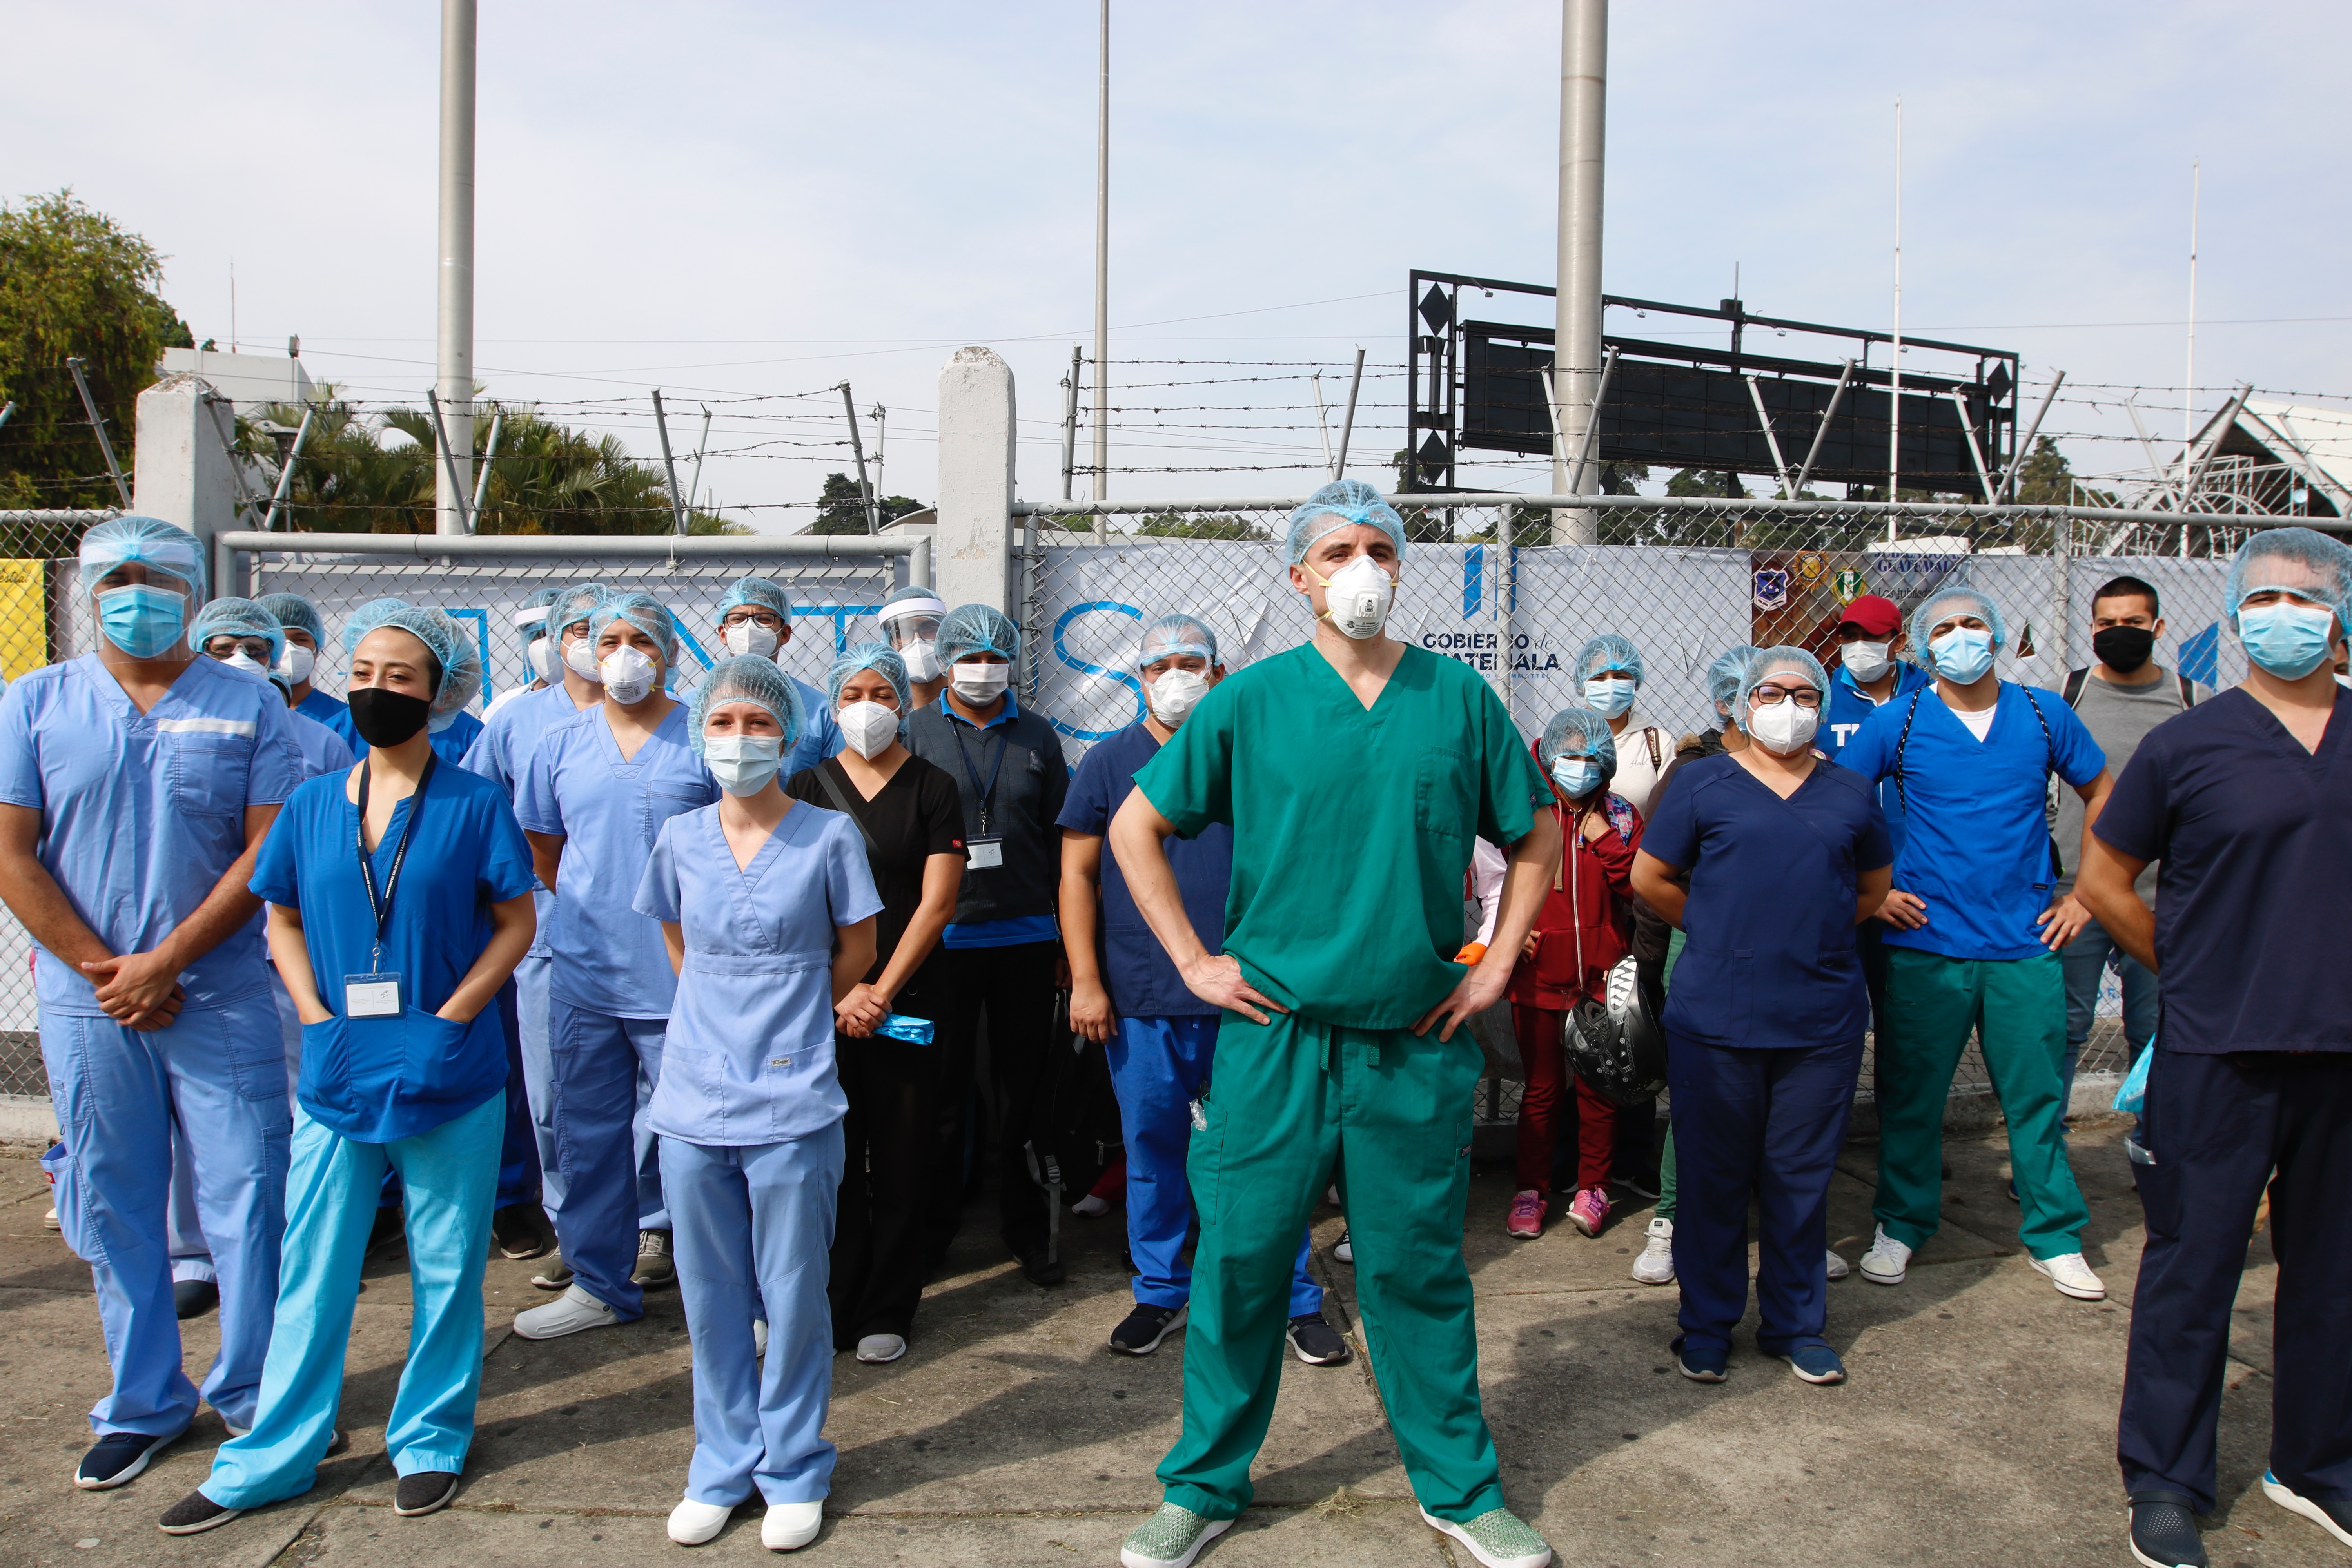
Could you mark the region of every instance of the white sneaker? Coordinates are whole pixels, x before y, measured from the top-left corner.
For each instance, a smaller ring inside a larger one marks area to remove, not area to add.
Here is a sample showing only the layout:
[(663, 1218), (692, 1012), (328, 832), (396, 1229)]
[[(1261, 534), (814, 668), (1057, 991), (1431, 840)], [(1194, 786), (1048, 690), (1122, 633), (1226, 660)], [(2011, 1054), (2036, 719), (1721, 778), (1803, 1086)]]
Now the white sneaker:
[(1353, 1265), (1354, 1258), (1350, 1230), (1344, 1228), (1333, 1249), (1333, 1257), (1339, 1263)]
[(755, 1359), (763, 1358), (767, 1352), (769, 1337), (768, 1324), (763, 1321), (755, 1320), (752, 1326), (755, 1354)]
[(1110, 1205), (1108, 1200), (1090, 1193), (1072, 1205), (1072, 1213), (1077, 1216), (1088, 1218), (1099, 1217), (1109, 1211)]
[(814, 1540), (822, 1529), (822, 1501), (806, 1501), (772, 1504), (767, 1510), (761, 1527), (761, 1544), (769, 1550), (781, 1552), (795, 1550)]
[(2088, 1266), (2083, 1255), (2078, 1252), (2046, 1258), (2029, 1258), (2033, 1269), (2050, 1279), (2059, 1293), (2077, 1300), (2102, 1300), (2107, 1295), (2103, 1281)]
[(1663, 1285), (1674, 1282), (1676, 1277), (1672, 1250), (1674, 1222), (1669, 1218), (1654, 1216), (1647, 1226), (1647, 1240), (1643, 1248), (1632, 1266), (1632, 1276), (1636, 1281), (1648, 1285)]
[(690, 1546), (704, 1544), (716, 1537), (730, 1519), (735, 1505), (715, 1505), (683, 1500), (672, 1510), (667, 1521), (667, 1537), (678, 1545)]
[(587, 1330), (614, 1325), (617, 1321), (615, 1310), (574, 1282), (551, 1303), (519, 1313), (513, 1321), (513, 1331), (522, 1338), (536, 1341), (549, 1340)]
[(886, 1363), (895, 1362), (906, 1353), (908, 1346), (904, 1338), (897, 1334), (880, 1333), (862, 1337), (856, 1349), (856, 1359), (861, 1363)]
[(1842, 1256), (1832, 1248), (1826, 1252), (1826, 1278), (1832, 1280), (1846, 1278), (1851, 1272), (1851, 1267)]
[(1860, 1261), (1859, 1268), (1863, 1278), (1874, 1283), (1890, 1286), (1901, 1284), (1906, 1277), (1908, 1261), (1914, 1251), (1910, 1247), (1892, 1237), (1880, 1226), (1875, 1228), (1872, 1245)]
[(61, 1221), (57, 1208), (53, 1205), (46, 1210), (43, 1219), (43, 1225), (45, 1229), (54, 1232), (61, 1232)]

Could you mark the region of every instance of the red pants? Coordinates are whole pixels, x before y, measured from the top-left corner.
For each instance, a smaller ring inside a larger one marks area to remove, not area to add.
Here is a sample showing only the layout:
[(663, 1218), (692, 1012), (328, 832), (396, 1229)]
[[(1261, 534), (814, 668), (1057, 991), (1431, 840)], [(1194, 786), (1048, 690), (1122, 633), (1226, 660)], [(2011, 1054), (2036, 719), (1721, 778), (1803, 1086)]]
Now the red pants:
[(1517, 1142), (1517, 1186), (1549, 1194), (1558, 1120), (1564, 1100), (1570, 1100), (1578, 1143), (1578, 1189), (1607, 1186), (1613, 1152), (1617, 1107), (1577, 1079), (1571, 1100), (1566, 1093), (1569, 1074), (1561, 1041), (1562, 1013), (1513, 1003), (1512, 1018), (1520, 1050), (1525, 1082), (1518, 1116)]

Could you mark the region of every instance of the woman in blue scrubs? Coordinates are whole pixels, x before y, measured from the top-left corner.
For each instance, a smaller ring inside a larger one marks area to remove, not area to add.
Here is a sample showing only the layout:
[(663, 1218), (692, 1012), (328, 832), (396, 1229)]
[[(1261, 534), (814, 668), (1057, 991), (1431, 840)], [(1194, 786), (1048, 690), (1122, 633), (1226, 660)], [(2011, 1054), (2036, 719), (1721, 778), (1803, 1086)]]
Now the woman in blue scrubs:
[(253, 1428), (221, 1447), (205, 1483), (162, 1516), (164, 1532), (185, 1535), (220, 1526), (239, 1512), (309, 1491), (332, 1441), (360, 1273), (386, 1170), (403, 1177), (414, 1301), (409, 1352), (386, 1427), (386, 1448), (399, 1476), (394, 1511), (404, 1517), (436, 1510), (453, 1497), (471, 1442), (483, 1350), (481, 1289), (504, 1115), (507, 1043), (495, 998), (533, 936), (530, 856), (500, 790), (434, 754), (428, 725), (435, 710), (457, 710), (478, 690), (481, 667), (462, 626), (439, 612), (379, 600), (349, 624), (351, 712), (372, 750), (365, 763), (297, 788), (265, 842), (250, 885), (268, 902), (271, 953), (304, 1023), (277, 1315)]
[(1829, 689), (1825, 671), (1808, 652), (1787, 646), (1765, 650), (1749, 663), (1730, 713), (1751, 742), (1742, 750), (1685, 763), (1647, 828), (1632, 873), (1635, 892), (1687, 936), (1664, 1011), (1679, 1198), (1672, 1247), (1681, 1285), (1679, 1371), (1695, 1381), (1721, 1383), (1747, 1297), (1747, 1214), (1752, 1197), (1762, 1211), (1757, 1346), (1811, 1384), (1843, 1382), (1844, 1366), (1826, 1341), (1826, 1189), (1849, 1118), (1870, 1013), (1854, 930), (1874, 914), (1891, 885), (1891, 846), (1873, 784), (1817, 756), (1811, 744)]
[(660, 828), (671, 817), (713, 803), (719, 792), (693, 744), (686, 707), (666, 695), (663, 678), (677, 658), (677, 632), (668, 610), (646, 595), (607, 596), (592, 611), (588, 637), (603, 690), (601, 702), (544, 730), (524, 766), (515, 807), (543, 884), (554, 893), (558, 942), (549, 978), (550, 1070), (563, 1201), (554, 1219), (568, 1280), (557, 1300), (518, 1315), (516, 1333), (543, 1340), (642, 1317), (644, 1279), (671, 1279), (672, 1239), (649, 1130), (642, 1130), (637, 1082), (658, 1086), (677, 979), (657, 927), (631, 908)]
[[(817, 1535), (836, 1452), (820, 1435), (828, 1410), (832, 1336), (826, 1285), (844, 1156), (846, 1101), (835, 1069), (835, 1005), (862, 982), (874, 963), (878, 898), (858, 828), (847, 816), (793, 800), (776, 783), (782, 763), (808, 726), (797, 687), (770, 660), (754, 655), (723, 662), (695, 693), (692, 742), (726, 793), (715, 804), (666, 820), (635, 896), (635, 912), (656, 921), (678, 982), (662, 1074), (649, 1109), (676, 1235), (677, 1272), (693, 1349), (696, 1446), (685, 1494), (667, 1522), (671, 1539), (688, 1546), (711, 1540), (755, 1487), (768, 1505), (761, 1539), (770, 1550), (794, 1550)], [(754, 1321), (770, 1325), (763, 1368), (754, 1342)]]

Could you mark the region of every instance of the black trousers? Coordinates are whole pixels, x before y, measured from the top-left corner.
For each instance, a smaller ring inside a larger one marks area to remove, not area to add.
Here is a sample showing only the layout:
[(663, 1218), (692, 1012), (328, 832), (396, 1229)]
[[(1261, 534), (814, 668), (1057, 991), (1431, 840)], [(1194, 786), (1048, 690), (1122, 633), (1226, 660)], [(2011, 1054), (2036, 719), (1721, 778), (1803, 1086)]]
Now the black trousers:
[[(939, 1045), (920, 1046), (880, 1037), (856, 1040), (835, 1034), (836, 1068), (849, 1107), (845, 1120), (845, 1154), (828, 1288), (835, 1350), (850, 1350), (865, 1336), (886, 1333), (908, 1337), (931, 1266), (928, 1226), (939, 1118), (940, 1068)], [(903, 994), (896, 1010), (919, 1017), (927, 1014)]]
[(2308, 1498), (2352, 1499), (2352, 1053), (2200, 1055), (2159, 1049), (2153, 1061), (2137, 1140), (2151, 1162), (2136, 1165), (2147, 1236), (2136, 1287), (2117, 1441), (2124, 1486), (2133, 1498), (2172, 1497), (2205, 1512), (2216, 1506), (2217, 1431), (2231, 1316), (2257, 1205), (2269, 1184), (2271, 1247), (2279, 1267), (2274, 1319), (2271, 1469), (2286, 1487)]
[[(934, 1268), (954, 1237), (961, 1218), (965, 1149), (971, 1146), (982, 1170), (992, 1159), (998, 1178), (1001, 1237), (1014, 1256), (1044, 1253), (1048, 1238), (1047, 1196), (1030, 1178), (1025, 1152), (1053, 1023), (1060, 943), (1050, 941), (996, 947), (940, 950), (926, 967), (927, 994), (937, 1026), (940, 1137), (934, 1153), (931, 1240), (926, 1268)], [(974, 1074), (982, 1016), (987, 1018), (987, 1073), (984, 1084)], [(980, 1117), (970, 1117), (977, 1086)]]

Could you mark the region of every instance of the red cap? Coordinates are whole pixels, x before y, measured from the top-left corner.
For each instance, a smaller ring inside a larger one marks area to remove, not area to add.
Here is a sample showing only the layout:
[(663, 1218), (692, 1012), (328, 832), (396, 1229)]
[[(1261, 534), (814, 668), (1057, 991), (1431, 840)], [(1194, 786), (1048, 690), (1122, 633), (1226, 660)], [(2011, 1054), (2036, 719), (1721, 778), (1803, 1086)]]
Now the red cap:
[(1841, 626), (1851, 625), (1875, 637), (1891, 637), (1902, 626), (1902, 613), (1891, 600), (1879, 595), (1866, 595), (1857, 597), (1846, 605), (1840, 621)]

